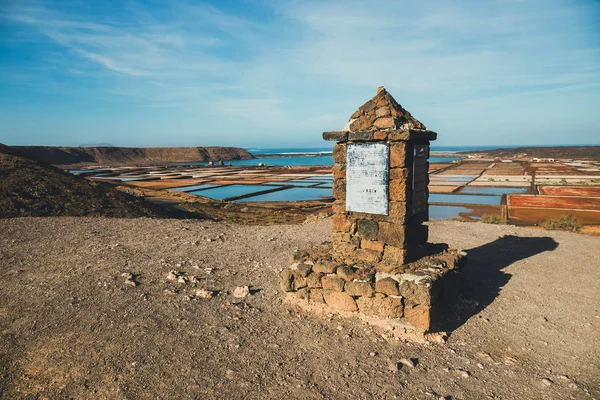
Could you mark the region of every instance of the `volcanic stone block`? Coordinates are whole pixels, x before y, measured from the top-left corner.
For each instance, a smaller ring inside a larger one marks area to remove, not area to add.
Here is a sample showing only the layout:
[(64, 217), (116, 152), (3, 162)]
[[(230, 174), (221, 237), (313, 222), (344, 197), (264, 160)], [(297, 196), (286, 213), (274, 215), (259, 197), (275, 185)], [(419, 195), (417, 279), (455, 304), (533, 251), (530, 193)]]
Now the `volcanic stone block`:
[(281, 290), (285, 292), (296, 291), (302, 288), (307, 286), (306, 279), (301, 276), (298, 271), (290, 269), (291, 268), (287, 268), (282, 271), (280, 284)]
[(359, 131), (357, 132), (350, 132), (348, 135), (348, 140), (351, 141), (369, 141), (374, 139), (374, 132), (372, 131)]
[(410, 281), (404, 281), (400, 286), (400, 294), (404, 297), (412, 304), (418, 304), (431, 305), (436, 301), (440, 292), (440, 285), (435, 282), (428, 281), (426, 282), (417, 283)]
[(337, 276), (342, 279), (346, 281), (352, 281), (354, 278), (354, 268), (353, 268), (349, 266), (342, 266), (337, 269)]
[(369, 268), (365, 267), (361, 267), (354, 270), (354, 279), (357, 280), (372, 282), (375, 276), (373, 268), (369, 267)]
[(346, 169), (345, 165), (339, 164), (337, 164), (332, 167), (332, 174), (334, 178), (345, 178), (346, 174)]
[(389, 160), (389, 164), (390, 168), (402, 167), (406, 166), (407, 162), (406, 151), (406, 147), (407, 147), (405, 143), (397, 143), (390, 145)]
[(353, 122), (350, 125), (350, 131), (353, 132), (362, 131), (366, 131), (372, 126), (376, 119), (375, 115), (365, 115), (362, 117), (357, 119)]
[(345, 164), (346, 162), (346, 144), (336, 144), (333, 148), (332, 155), (333, 159), (336, 164)]
[(363, 249), (373, 250), (379, 252), (380, 254), (383, 252), (384, 248), (384, 243), (376, 241), (366, 240), (368, 239), (363, 239), (361, 242), (361, 246), (359, 246)]
[(357, 297), (357, 296), (372, 297), (374, 294), (373, 288), (370, 282), (362, 281), (353, 281), (345, 283), (345, 292), (352, 296)]
[(333, 185), (332, 192), (335, 199), (341, 201), (345, 201), (346, 197), (346, 183), (345, 179), (335, 179)]
[(323, 289), (342, 292), (344, 288), (344, 280), (341, 279), (335, 276), (330, 275), (326, 275), (322, 277), (321, 282)]
[(343, 142), (347, 140), (347, 132), (323, 132), (323, 139), (327, 141), (332, 141)]
[(391, 117), (384, 117), (378, 118), (373, 122), (373, 126), (380, 129), (391, 129), (395, 128), (395, 123), (394, 119), (390, 116)]
[(335, 232), (351, 232), (352, 224), (352, 223), (345, 215), (341, 214), (335, 214), (332, 218), (332, 231)]
[(332, 211), (337, 214), (345, 214), (346, 212), (346, 205), (345, 201), (336, 200), (333, 204), (332, 207)]
[(380, 251), (365, 249), (359, 249), (357, 253), (357, 258), (358, 260), (372, 263), (376, 263), (380, 261), (381, 260), (382, 252)]
[(430, 329), (431, 325), (432, 307), (427, 305), (407, 305), (404, 310), (404, 315), (411, 325), (418, 329), (426, 331)]
[(313, 266), (313, 271), (317, 273), (331, 274), (336, 272), (338, 265), (336, 262), (327, 260), (318, 260)]
[(403, 314), (403, 306), (401, 297), (395, 297), (385, 296), (377, 292), (374, 297), (361, 297), (357, 298), (356, 303), (360, 311), (366, 315), (377, 316), (384, 318), (402, 318)]
[(405, 248), (406, 240), (406, 227), (400, 224), (380, 221), (378, 228), (378, 241), (386, 244), (392, 246), (399, 248)]
[(333, 243), (350, 243), (352, 237), (350, 233), (344, 232), (333, 232), (331, 235)]
[(300, 276), (304, 278), (306, 278), (310, 273), (312, 270), (312, 265), (308, 264), (300, 263), (302, 264), (297, 265), (296, 269)]
[(391, 115), (391, 111), (389, 106), (383, 106), (378, 108), (377, 107), (375, 114), (377, 118), (389, 116)]
[(408, 168), (394, 168), (389, 170), (389, 179), (392, 180), (399, 180), (397, 179), (407, 180), (409, 175), (409, 171)]
[(389, 216), (397, 219), (402, 222), (407, 221), (409, 213), (408, 212), (408, 207), (407, 202), (401, 201), (390, 201), (389, 204)]
[(385, 131), (375, 131), (373, 135), (373, 139), (377, 141), (385, 141), (387, 138), (387, 132)]
[(382, 293), (388, 295), (396, 296), (400, 295), (399, 287), (398, 282), (394, 279), (390, 277), (376, 281), (375, 286), (375, 292)]
[(394, 201), (407, 202), (407, 182), (404, 180), (391, 180), (389, 183), (389, 200)]
[(315, 288), (311, 289), (310, 301), (314, 303), (321, 304), (325, 304), (324, 297), (323, 299), (324, 290), (322, 289)]
[(334, 291), (330, 291), (326, 290), (323, 294), (324, 299), (326, 304), (333, 309), (341, 311), (347, 311), (352, 312), (358, 310), (358, 306), (352, 296), (344, 292)]
[(406, 263), (408, 258), (407, 250), (405, 249), (394, 247), (395, 246), (386, 245), (384, 249), (384, 254), (382, 260), (384, 263), (400, 265)]
[(378, 225), (377, 221), (369, 220), (357, 220), (357, 233), (362, 239), (371, 240), (377, 240)]
[(349, 243), (348, 244), (344, 243), (340, 243), (335, 247), (334, 251), (337, 259), (341, 259), (348, 264), (352, 264), (354, 262), (350, 261), (346, 262), (346, 260), (353, 260), (356, 254), (357, 248), (356, 246)]
[(322, 285), (321, 280), (324, 275), (323, 273), (315, 272), (312, 273), (306, 277), (307, 286), (312, 289), (317, 288), (322, 288)]

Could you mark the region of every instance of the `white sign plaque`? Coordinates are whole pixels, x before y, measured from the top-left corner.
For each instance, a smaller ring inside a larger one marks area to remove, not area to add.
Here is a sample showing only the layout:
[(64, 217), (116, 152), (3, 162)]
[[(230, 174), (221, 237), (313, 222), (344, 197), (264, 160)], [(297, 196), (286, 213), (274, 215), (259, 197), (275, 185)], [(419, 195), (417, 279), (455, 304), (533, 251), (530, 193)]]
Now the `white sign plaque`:
[(384, 215), (388, 215), (388, 194), (389, 148), (387, 144), (347, 144), (346, 163), (346, 211)]

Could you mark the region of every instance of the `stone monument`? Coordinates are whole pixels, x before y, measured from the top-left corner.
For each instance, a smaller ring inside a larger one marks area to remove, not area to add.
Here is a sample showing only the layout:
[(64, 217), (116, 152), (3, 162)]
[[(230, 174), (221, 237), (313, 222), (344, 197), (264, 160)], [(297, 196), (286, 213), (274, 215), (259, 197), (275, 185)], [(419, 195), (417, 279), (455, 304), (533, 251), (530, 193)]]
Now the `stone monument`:
[(383, 87), (378, 87), (376, 96), (359, 108), (340, 132), (324, 132), (323, 139), (337, 142), (333, 150), (333, 196), (332, 241), (310, 249), (296, 252), (291, 259), (292, 265), (282, 271), (281, 289), (293, 299), (321, 305), (338, 311), (357, 312), (372, 316), (395, 319), (417, 330), (428, 331), (435, 329), (443, 313), (452, 303), (457, 291), (458, 270), (463, 261), (464, 254), (441, 245), (428, 244), (428, 226), (423, 224), (428, 220), (428, 169), (429, 143), (437, 136), (398, 104)]

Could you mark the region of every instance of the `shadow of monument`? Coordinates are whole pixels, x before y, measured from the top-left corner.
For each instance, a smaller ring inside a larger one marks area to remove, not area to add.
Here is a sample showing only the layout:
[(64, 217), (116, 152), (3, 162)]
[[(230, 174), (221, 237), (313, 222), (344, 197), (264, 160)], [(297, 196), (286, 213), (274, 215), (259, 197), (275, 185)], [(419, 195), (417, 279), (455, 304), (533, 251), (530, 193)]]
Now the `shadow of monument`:
[(470, 318), (484, 309), (493, 302), (510, 279), (512, 275), (502, 271), (507, 267), (518, 261), (528, 258), (547, 251), (552, 251), (559, 246), (551, 237), (531, 237), (503, 236), (494, 241), (466, 251), (468, 255), (466, 266), (461, 270), (462, 282), (457, 301), (443, 314), (437, 330), (451, 332), (461, 326)]

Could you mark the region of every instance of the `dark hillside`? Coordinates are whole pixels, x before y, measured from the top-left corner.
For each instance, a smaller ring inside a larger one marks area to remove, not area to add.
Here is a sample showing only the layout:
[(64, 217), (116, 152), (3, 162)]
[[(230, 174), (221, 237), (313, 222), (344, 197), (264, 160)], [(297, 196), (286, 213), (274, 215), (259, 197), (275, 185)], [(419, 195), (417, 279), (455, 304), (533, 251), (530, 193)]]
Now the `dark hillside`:
[(171, 216), (168, 212), (162, 208), (148, 203), (137, 197), (118, 191), (110, 184), (90, 182), (80, 177), (72, 176), (56, 168), (33, 159), (14, 148), (0, 144), (0, 218), (5, 218), (27, 216), (96, 216), (119, 217), (159, 217)]

